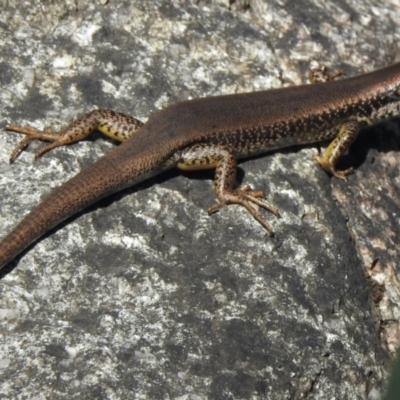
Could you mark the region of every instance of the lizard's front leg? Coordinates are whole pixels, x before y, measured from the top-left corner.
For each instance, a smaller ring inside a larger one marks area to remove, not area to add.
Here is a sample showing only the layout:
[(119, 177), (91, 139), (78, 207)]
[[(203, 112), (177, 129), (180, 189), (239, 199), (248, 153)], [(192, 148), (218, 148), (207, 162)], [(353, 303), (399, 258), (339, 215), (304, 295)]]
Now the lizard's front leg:
[[(353, 120), (343, 121), (338, 130), (338, 134), (325, 150), (322, 156), (317, 156), (316, 160), (326, 172), (338, 178), (344, 178), (355, 170), (352, 167), (342, 171), (336, 170), (336, 165), (341, 156), (347, 151), (357, 136), (360, 128), (359, 124), (356, 119)], [(338, 77), (344, 75), (344, 70), (339, 70), (329, 74), (326, 65), (321, 65), (320, 67), (312, 69), (309, 73), (309, 79), (311, 83), (320, 83), (334, 80)]]
[(260, 191), (251, 191), (248, 184), (239, 189), (235, 188), (236, 184), (236, 160), (234, 150), (228, 147), (197, 144), (183, 151), (177, 163), (177, 167), (183, 170), (216, 169), (214, 185), (217, 197), (220, 202), (207, 209), (210, 214), (216, 211), (227, 204), (238, 204), (246, 208), (257, 221), (273, 236), (273, 232), (271, 226), (262, 216), (254, 206), (255, 204), (269, 211), (279, 217), (279, 211), (274, 207), (259, 199), (264, 197), (264, 192)]
[(60, 132), (53, 132), (48, 130), (42, 131), (36, 129), (28, 125), (21, 127), (12, 124), (7, 126), (6, 129), (13, 132), (21, 133), (26, 135), (13, 151), (10, 156), (10, 163), (12, 163), (18, 154), (30, 141), (35, 140), (47, 141), (52, 143), (39, 150), (36, 154), (35, 158), (41, 157), (46, 152), (54, 148), (79, 141), (90, 135), (92, 131), (97, 130), (110, 137), (120, 142), (124, 141), (133, 135), (144, 123), (135, 118), (114, 111), (102, 109), (90, 111), (73, 122)]
[(323, 169), (337, 178), (341, 178), (342, 179), (353, 172), (354, 168), (352, 167), (342, 171), (336, 170), (336, 165), (340, 157), (346, 152), (357, 136), (359, 131), (359, 123), (355, 120), (350, 120), (341, 124), (338, 134), (325, 150), (322, 156), (317, 156), (316, 159)]

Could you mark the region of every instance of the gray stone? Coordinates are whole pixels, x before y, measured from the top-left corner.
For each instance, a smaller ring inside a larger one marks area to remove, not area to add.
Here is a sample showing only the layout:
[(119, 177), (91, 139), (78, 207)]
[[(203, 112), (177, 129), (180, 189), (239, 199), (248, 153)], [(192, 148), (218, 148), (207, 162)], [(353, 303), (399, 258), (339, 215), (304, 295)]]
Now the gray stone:
[[(104, 200), (54, 230), (28, 250), (3, 273), (0, 288), (0, 393), (4, 398), (155, 399), (363, 399), (381, 392), (389, 358), (387, 349), (397, 344), (398, 318), (399, 291), (397, 283), (399, 218), (399, 127), (392, 122), (362, 133), (349, 154), (357, 172), (344, 181), (329, 178), (313, 161), (318, 146), (285, 150), (241, 163), (238, 178), (268, 193), (268, 200), (279, 208), (283, 218), (268, 217), (277, 235), (272, 239), (241, 207), (229, 206), (209, 218), (205, 210), (215, 202), (210, 172), (181, 173), (172, 171)], [(0, 31), (1, 129), (9, 122), (59, 129), (78, 114), (97, 108), (110, 108), (145, 119), (160, 107), (190, 98), (265, 89), (303, 83), (311, 61), (322, 62), (353, 75), (395, 62), (399, 40), (400, 6), (373, 1), (324, 2), (232, 1), (59, 1), (55, 6), (9, 0), (1, 4)], [(0, 151), (0, 235), (4, 235), (50, 191), (115, 146), (94, 134), (93, 139), (55, 150), (33, 163), (33, 153), (43, 145), (34, 142), (10, 167), (8, 157), (20, 138), (4, 131)]]

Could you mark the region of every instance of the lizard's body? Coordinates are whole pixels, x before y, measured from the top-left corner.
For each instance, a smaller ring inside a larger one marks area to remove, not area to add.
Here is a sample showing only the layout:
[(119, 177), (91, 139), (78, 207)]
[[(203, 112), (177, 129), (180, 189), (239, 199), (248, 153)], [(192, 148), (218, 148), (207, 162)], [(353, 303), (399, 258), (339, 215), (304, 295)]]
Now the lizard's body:
[(278, 215), (277, 210), (260, 200), (263, 192), (251, 192), (248, 188), (234, 189), (236, 166), (236, 159), (250, 156), (291, 145), (318, 142), (335, 138), (323, 156), (316, 158), (324, 169), (338, 177), (343, 177), (352, 170), (337, 171), (334, 164), (355, 138), (360, 127), (372, 124), (400, 113), (400, 63), (378, 71), (351, 78), (312, 85), (308, 85), (251, 93), (198, 99), (175, 104), (155, 113), (144, 126), (134, 118), (110, 111), (102, 110), (94, 111), (82, 117), (58, 134), (38, 131), (30, 127), (20, 128), (12, 125), (7, 128), (28, 135), (12, 154), (11, 160), (29, 140), (40, 139), (54, 142), (39, 152), (38, 156), (54, 147), (79, 140), (95, 129), (125, 142), (55, 190), (23, 219), (0, 243), (0, 269), (7, 264), (29, 245), (57, 224), (103, 197), (137, 183), (170, 168), (193, 169), (216, 168), (216, 190), (219, 203), (209, 209), (214, 211), (226, 203), (242, 204), (269, 231), (269, 225), (251, 203), (257, 204)]

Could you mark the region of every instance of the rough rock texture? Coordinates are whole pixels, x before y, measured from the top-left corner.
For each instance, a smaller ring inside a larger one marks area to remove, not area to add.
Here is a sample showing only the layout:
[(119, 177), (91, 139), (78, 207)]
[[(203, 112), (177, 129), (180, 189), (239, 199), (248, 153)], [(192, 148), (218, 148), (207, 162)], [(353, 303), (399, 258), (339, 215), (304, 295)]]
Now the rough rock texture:
[[(214, 201), (210, 173), (168, 173), (103, 201), (47, 235), (2, 274), (0, 286), (0, 398), (155, 399), (379, 399), (389, 358), (388, 352), (398, 344), (400, 303), (398, 239), (399, 235), (399, 132), (396, 120), (360, 134), (347, 161), (358, 168), (345, 182), (330, 178), (314, 163), (317, 147), (287, 150), (242, 163), (238, 178), (268, 192), (270, 201), (281, 210), (282, 219), (269, 218), (277, 234), (272, 240), (246, 211), (232, 205), (209, 218), (205, 211)], [(318, 6), (309, 1), (229, 0), (170, 1), (156, 0), (72, 2), (25, 2), (9, 0), (1, 3), (0, 30), (1, 128), (8, 122), (60, 128), (78, 114), (97, 107), (111, 108), (143, 118), (167, 104), (195, 97), (257, 90), (304, 82), (311, 61), (324, 62), (351, 75), (389, 64), (398, 58), (400, 7), (397, 2), (363, 1), (328, 1)], [(33, 163), (33, 152), (41, 146), (35, 142), (10, 167), (8, 156), (20, 138), (3, 132), (0, 153), (0, 232), (2, 236), (47, 193), (109, 150), (115, 144), (97, 138), (56, 150)]]

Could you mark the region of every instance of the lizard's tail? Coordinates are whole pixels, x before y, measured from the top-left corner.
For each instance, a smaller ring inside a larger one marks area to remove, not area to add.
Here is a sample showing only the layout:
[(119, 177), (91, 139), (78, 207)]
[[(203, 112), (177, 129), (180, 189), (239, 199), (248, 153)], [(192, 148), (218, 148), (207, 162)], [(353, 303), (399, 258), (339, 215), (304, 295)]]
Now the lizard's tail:
[(139, 143), (133, 143), (128, 140), (102, 158), (56, 189), (35, 208), (0, 242), (0, 270), (25, 249), (51, 229), (69, 217), (77, 213), (102, 198), (130, 186), (158, 173), (167, 168), (168, 155), (158, 148), (155, 152), (153, 146), (144, 146)]

